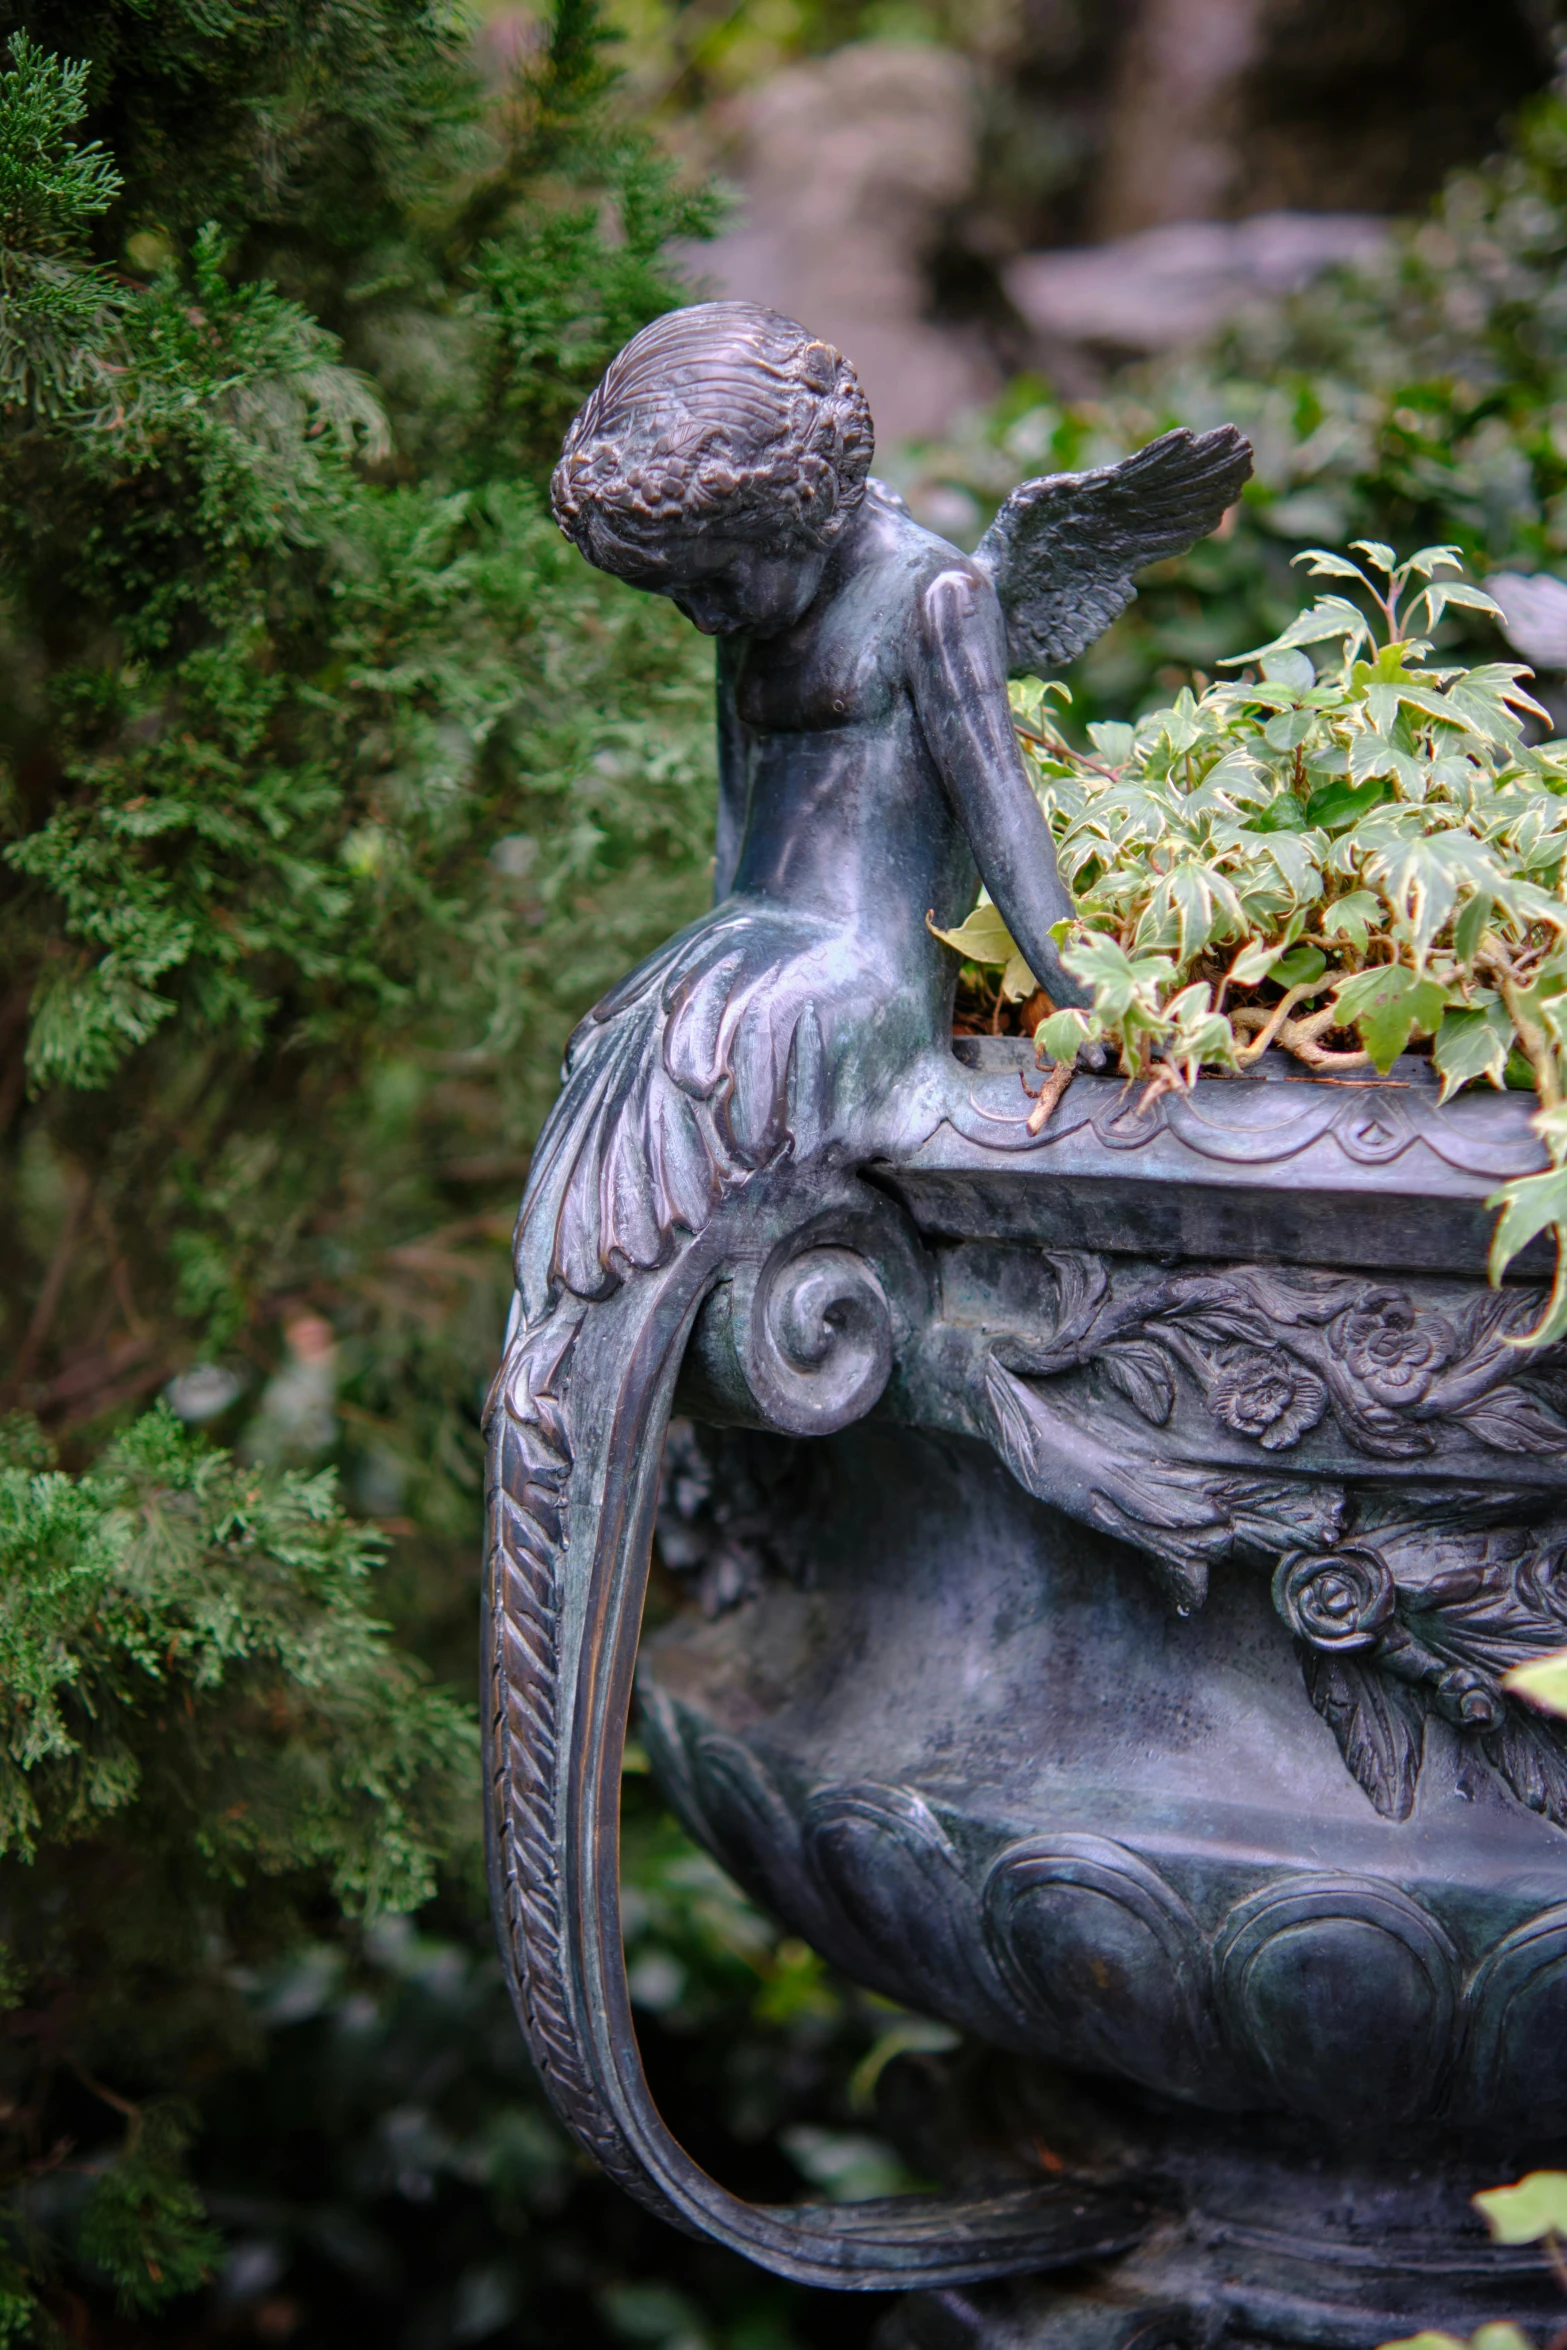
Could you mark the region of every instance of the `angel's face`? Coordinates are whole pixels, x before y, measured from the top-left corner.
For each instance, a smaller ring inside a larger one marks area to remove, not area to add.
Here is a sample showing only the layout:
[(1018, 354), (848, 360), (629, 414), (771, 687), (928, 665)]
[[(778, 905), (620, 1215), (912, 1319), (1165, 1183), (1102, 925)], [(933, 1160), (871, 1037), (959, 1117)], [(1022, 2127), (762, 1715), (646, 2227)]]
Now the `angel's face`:
[(743, 633), (763, 638), (779, 635), (794, 625), (814, 601), (827, 566), (827, 551), (766, 543), (710, 532), (677, 541), (657, 570), (634, 578), (634, 583), (666, 596), (704, 634), (715, 636)]

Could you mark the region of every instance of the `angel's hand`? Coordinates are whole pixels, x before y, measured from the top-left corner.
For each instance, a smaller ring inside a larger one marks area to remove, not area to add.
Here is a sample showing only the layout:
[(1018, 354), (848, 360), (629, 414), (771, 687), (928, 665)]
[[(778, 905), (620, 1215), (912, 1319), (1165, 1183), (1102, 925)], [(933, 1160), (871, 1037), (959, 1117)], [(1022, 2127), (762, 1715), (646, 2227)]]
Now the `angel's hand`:
[(919, 605), (920, 645), (910, 667), (912, 691), (923, 734), (974, 852), (983, 880), (1036, 978), (1058, 1006), (1086, 1005), (1091, 999), (1063, 970), (1050, 928), (1072, 914), (1071, 900), (1057, 872), (1052, 835), (1023, 767), (1007, 695), (1004, 628), (994, 592), (970, 566), (954, 564), (929, 583)]
[(1042, 675), (1072, 659), (1105, 630), (1134, 597), (1133, 576), (1149, 564), (1184, 551), (1215, 528), (1251, 473), (1252, 446), (1232, 424), (1195, 436), (1184, 428), (1168, 433), (1117, 465), (1028, 481), (1008, 496), (973, 560), (994, 582), (1006, 624), (1009, 674)]

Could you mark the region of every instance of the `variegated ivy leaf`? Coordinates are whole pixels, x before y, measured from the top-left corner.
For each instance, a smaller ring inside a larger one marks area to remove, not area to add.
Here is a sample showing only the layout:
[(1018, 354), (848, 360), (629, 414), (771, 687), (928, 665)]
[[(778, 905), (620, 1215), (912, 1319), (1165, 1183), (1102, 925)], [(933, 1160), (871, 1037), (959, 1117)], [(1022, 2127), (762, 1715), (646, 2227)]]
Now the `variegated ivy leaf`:
[(1050, 1014), (1036, 1026), (1034, 1041), (1037, 1052), (1056, 1062), (1072, 1062), (1082, 1045), (1099, 1041), (1104, 1033), (1102, 1025), (1095, 1017), (1075, 1007)]
[(1006, 964), (1018, 951), (999, 909), (987, 899), (982, 901), (959, 927), (946, 931), (932, 922), (930, 926), (933, 934), (968, 960), (985, 965)]
[(1523, 687), (1521, 680), (1534, 674), (1523, 664), (1496, 662), (1457, 672), (1447, 694), (1450, 702), (1467, 710), (1477, 732), (1484, 732), (1495, 744), (1510, 745), (1522, 730), (1515, 712), (1525, 712), (1551, 725), (1551, 714)]
[(1353, 580), (1363, 585), (1369, 585), (1364, 570), (1346, 557), (1331, 550), (1313, 548), (1302, 551), (1291, 558), (1292, 564), (1306, 567), (1313, 576), (1329, 576)]
[(1264, 739), (1272, 748), (1280, 751), (1291, 752), (1302, 746), (1312, 734), (1316, 715), (1308, 709), (1292, 708), (1285, 710), (1266, 722), (1262, 730)]
[(1112, 1021), (1124, 1020), (1131, 1011), (1147, 1014), (1157, 1010), (1158, 989), (1174, 975), (1175, 966), (1167, 955), (1129, 956), (1116, 940), (1089, 930), (1064, 952), (1061, 960), (1070, 974), (1095, 990), (1095, 1011)]
[(1205, 983), (1190, 985), (1170, 998), (1164, 1009), (1169, 1026), (1167, 1049), (1171, 1058), (1194, 1067), (1219, 1065), (1236, 1068), (1236, 1039), (1228, 1018), (1212, 1009), (1212, 989)]
[(1213, 877), (1195, 860), (1178, 865), (1162, 885), (1177, 916), (1178, 928), (1177, 953), (1182, 962), (1192, 961), (1207, 944), (1215, 931), (1215, 894)]
[(1173, 708), (1162, 714), (1162, 731), (1173, 752), (1180, 753), (1190, 749), (1201, 737), (1203, 729), (1198, 719), (1195, 702), (1189, 690), (1183, 689)]
[(1567, 2172), (1542, 2170), (1531, 2172), (1515, 2184), (1476, 2193), (1471, 2200), (1486, 2219), (1494, 2242), (1506, 2244), (1536, 2243), (1549, 2237), (1567, 2241)]
[(1380, 886), (1398, 928), (1407, 936), (1419, 961), (1423, 962), (1440, 932), (1446, 927), (1463, 893), (1502, 897), (1508, 886), (1505, 875), (1479, 842), (1463, 832), (1447, 831), (1425, 838), (1407, 839), (1370, 857), (1365, 868), (1367, 878)]
[(1364, 954), (1367, 945), (1370, 925), (1380, 918), (1383, 909), (1379, 898), (1370, 890), (1356, 889), (1332, 901), (1323, 909), (1317, 926), (1324, 940), (1342, 941), (1353, 953)]
[[(1567, 1717), (1567, 1650), (1559, 1650), (1510, 1669), (1502, 1678), (1502, 1688), (1542, 1710)], [(1551, 2207), (1567, 2209), (1567, 2185), (1556, 2173)], [(1517, 2195), (1518, 2189), (1500, 2191)]]
[[(1074, 759), (1062, 740), (1026, 751), (1085, 925), (1066, 949), (1068, 966), (1094, 990), (1091, 1020), (1130, 1072), (1161, 1053), (1185, 1075), (1231, 1064), (1235, 994), (1261, 988), (1264, 1009), (1292, 984), (1331, 1004), (1382, 1071), (1412, 1042), (1429, 1035), (1444, 1101), (1465, 1084), (1505, 1082), (1514, 1053), (1532, 1055), (1551, 1096), (1567, 1094), (1567, 957), (1567, 743), (1525, 744), (1524, 719), (1543, 719), (1520, 664), (1440, 665), (1412, 632), (1380, 644), (1367, 614), (1345, 595), (1327, 594), (1267, 645), (1220, 664), (1236, 676), (1134, 723), (1095, 729), (1096, 762)], [(1449, 604), (1485, 609), (1484, 593), (1462, 583), (1456, 549), (1429, 547), (1397, 564), (1391, 549), (1365, 541), (1355, 563), (1326, 549), (1309, 552), (1304, 568), (1365, 593), (1372, 571), (1385, 574), (1389, 599), (1429, 626)], [(1533, 1120), (1552, 1165), (1502, 1191), (1495, 1271), (1547, 1226), (1567, 1234), (1567, 1110), (1543, 1109)], [(1567, 1252), (1548, 1309), (1535, 1340), (1567, 1330)], [(1226, 1011), (1215, 1011), (1210, 990), (1223, 973)], [(1080, 1024), (1057, 1039), (1064, 1051), (1086, 1032)]]
[[(1542, 1231), (1567, 1225), (1567, 1168), (1558, 1165), (1536, 1175), (1516, 1179), (1491, 1196), (1486, 1205), (1502, 1209), (1492, 1239), (1489, 1261), (1490, 1279), (1498, 1283), (1513, 1259)], [(1538, 1337), (1556, 1337), (1567, 1322), (1567, 1295), (1554, 1297)]]
[(1003, 1000), (1009, 1002), (1019, 1002), (1033, 995), (1038, 987), (1038, 981), (1022, 953), (1015, 950), (1003, 966), (1000, 989)]
[(1135, 739), (1134, 727), (1120, 722), (1102, 722), (1089, 725), (1088, 733), (1100, 757), (1107, 764), (1113, 767), (1121, 766), (1132, 756)]
[(1374, 642), (1370, 624), (1358, 609), (1341, 597), (1328, 596), (1298, 616), (1271, 644), (1226, 658), (1218, 665), (1222, 668), (1236, 667), (1278, 651), (1345, 638), (1352, 647)]
[(943, 930), (931, 922), (931, 932), (970, 961), (987, 967), (1002, 966), (1000, 992), (1004, 1001), (1017, 1002), (1035, 993), (1038, 983), (1026, 959), (1017, 947), (999, 910), (987, 899), (955, 930)]
[(1385, 734), (1372, 728), (1355, 736), (1348, 747), (1349, 771), (1356, 784), (1375, 778), (1389, 777), (1399, 782), (1412, 797), (1424, 799), (1429, 776), (1420, 759)]
[(1335, 991), (1335, 1005), (1344, 1023), (1355, 1026), (1378, 1072), (1386, 1074), (1413, 1034), (1430, 1034), (1439, 1025), (1448, 999), (1446, 989), (1435, 980), (1420, 977), (1401, 963), (1378, 966), (1340, 982)]
[(1236, 957), (1228, 975), (1230, 982), (1241, 987), (1255, 986), (1265, 978), (1286, 950), (1280, 941), (1263, 939), (1251, 943)]
[(1485, 611), (1501, 621), (1506, 617), (1496, 599), (1484, 590), (1468, 582), (1435, 581), (1423, 591), (1420, 601), (1426, 608), (1427, 625), (1434, 628), (1446, 606), (1453, 605)]
[(1499, 1088), (1504, 1084), (1507, 1061), (1514, 1042), (1513, 1022), (1504, 1004), (1495, 999), (1483, 1006), (1451, 1006), (1445, 1011), (1433, 1047), (1433, 1061), (1442, 1078), (1441, 1100), (1445, 1103), (1461, 1086), (1482, 1079)]

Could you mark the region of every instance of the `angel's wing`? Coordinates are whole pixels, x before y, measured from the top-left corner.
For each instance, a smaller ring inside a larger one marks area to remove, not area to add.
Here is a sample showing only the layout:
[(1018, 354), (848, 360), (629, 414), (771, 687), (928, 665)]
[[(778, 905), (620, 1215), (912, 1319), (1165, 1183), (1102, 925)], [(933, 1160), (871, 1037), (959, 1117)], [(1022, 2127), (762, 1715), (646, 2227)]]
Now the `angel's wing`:
[(1214, 528), (1251, 473), (1252, 446), (1233, 424), (1195, 436), (1185, 428), (1171, 431), (1117, 465), (1025, 482), (1008, 497), (974, 555), (994, 581), (1006, 620), (1010, 675), (1038, 674), (1073, 658), (1106, 629), (1134, 597), (1133, 575), (1148, 564), (1183, 551)]

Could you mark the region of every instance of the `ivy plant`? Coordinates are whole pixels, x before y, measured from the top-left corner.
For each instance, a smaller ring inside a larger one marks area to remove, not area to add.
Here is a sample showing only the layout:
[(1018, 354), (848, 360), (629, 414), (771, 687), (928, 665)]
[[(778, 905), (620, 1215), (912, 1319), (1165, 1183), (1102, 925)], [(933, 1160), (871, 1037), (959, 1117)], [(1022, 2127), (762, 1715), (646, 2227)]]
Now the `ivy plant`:
[[(1476, 1082), (1533, 1086), (1548, 1169), (1505, 1185), (1492, 1254), (1493, 1279), (1545, 1227), (1558, 1237), (1558, 1273), (1534, 1343), (1567, 1331), (1567, 827), (1567, 742), (1526, 740), (1526, 719), (1545, 717), (1516, 663), (1453, 666), (1433, 657), (1432, 634), (1450, 607), (1495, 610), (1487, 593), (1462, 577), (1456, 547), (1427, 546), (1400, 563), (1382, 542), (1356, 541), (1351, 554), (1313, 548), (1298, 558), (1316, 578), (1339, 582), (1269, 642), (1220, 665), (1241, 672), (1130, 723), (1091, 725), (1091, 752), (1071, 745), (1051, 709), (1062, 687), (1029, 683), (1014, 690), (1018, 728), (1077, 908), (1058, 933), (1066, 969), (1093, 992), (1089, 1009), (1050, 1009), (1034, 1031), (1041, 1062), (1054, 1065), (1035, 1113), (1040, 1126), (1085, 1054), (1159, 1090), (1191, 1084), (1203, 1069), (1242, 1076), (1272, 1047), (1325, 1075), (1373, 1069), (1384, 1076), (1406, 1049), (1430, 1050), (1444, 1100)], [(1023, 998), (1036, 985), (995, 908), (985, 905), (948, 939), (972, 962), (1001, 968), (1001, 993)]]

